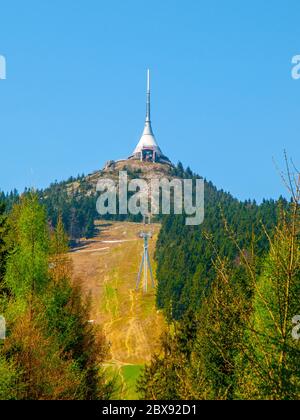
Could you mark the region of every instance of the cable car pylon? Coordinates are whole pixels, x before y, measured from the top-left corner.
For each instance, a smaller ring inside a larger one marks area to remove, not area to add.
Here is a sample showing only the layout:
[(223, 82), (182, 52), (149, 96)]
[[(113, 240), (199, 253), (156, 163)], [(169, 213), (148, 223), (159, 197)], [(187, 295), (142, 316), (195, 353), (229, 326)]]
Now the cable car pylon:
[[(152, 238), (152, 232), (141, 231), (139, 235), (144, 241), (143, 248), (143, 252), (142, 259), (137, 277), (136, 286), (136, 291), (138, 291), (141, 282), (142, 276), (142, 271), (144, 275), (143, 278), (143, 289), (145, 293), (147, 293), (148, 287), (148, 270), (150, 274), (151, 283), (152, 287), (155, 287), (151, 265), (150, 260), (148, 248), (149, 243), (149, 239)], [(144, 217), (144, 224), (146, 224), (146, 217)], [(149, 223), (150, 225), (150, 216), (148, 216)]]

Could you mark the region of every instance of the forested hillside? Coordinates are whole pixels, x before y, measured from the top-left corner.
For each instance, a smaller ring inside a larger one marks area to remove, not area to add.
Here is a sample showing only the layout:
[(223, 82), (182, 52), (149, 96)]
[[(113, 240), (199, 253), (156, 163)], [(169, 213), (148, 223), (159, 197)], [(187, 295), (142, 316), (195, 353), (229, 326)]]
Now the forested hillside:
[[(70, 245), (74, 244), (83, 237), (90, 238), (94, 236), (95, 232), (94, 221), (100, 218), (97, 212), (96, 207), (97, 196), (96, 191), (96, 187), (87, 181), (85, 176), (82, 175), (75, 178), (71, 177), (66, 181), (52, 183), (48, 188), (35, 191), (39, 199), (39, 201), (46, 209), (48, 223), (55, 229), (59, 217), (61, 217), (66, 231), (70, 240)], [(11, 210), (14, 204), (18, 202), (20, 197), (18, 192), (15, 190), (9, 193), (0, 192), (0, 201), (5, 203), (7, 212)], [(125, 217), (117, 215), (108, 215), (100, 217), (106, 220), (125, 220)], [(141, 221), (141, 215), (136, 216), (128, 215), (126, 220), (133, 221)], [(30, 190), (25, 190), (25, 195)]]
[[(157, 306), (164, 309), (169, 318), (180, 319), (188, 309), (195, 310), (201, 306), (201, 300), (215, 274), (212, 259), (215, 253), (215, 248), (223, 256), (228, 258), (232, 261), (239, 258), (235, 245), (229, 240), (226, 225), (234, 234), (239, 246), (249, 252), (249, 244), (255, 248), (258, 256), (262, 256), (268, 248), (268, 241), (263, 229), (267, 229), (270, 233), (276, 224), (278, 217), (279, 203), (281, 208), (286, 208), (287, 203), (283, 198), (277, 202), (268, 199), (259, 205), (254, 201), (241, 202), (233, 198), (230, 194), (216, 188), (211, 182), (205, 182), (205, 211), (204, 222), (199, 226), (185, 226), (184, 216), (166, 216), (163, 220), (157, 246), (156, 257), (158, 265), (157, 272), (159, 280), (157, 295)], [(185, 172), (182, 177), (189, 177), (191, 174)], [(212, 241), (206, 239), (211, 235)]]
[(90, 318), (90, 301), (83, 298), (80, 287), (71, 283), (72, 265), (67, 255), (68, 245), (61, 218), (59, 218), (55, 229), (49, 229), (46, 211), (39, 203), (37, 194), (28, 193), (19, 200), (18, 204), (14, 204), (9, 212), (5, 212), (4, 204), (0, 204), (0, 313), (6, 321), (6, 339), (0, 341), (0, 399), (107, 399), (111, 392), (111, 384), (106, 381), (101, 365), (107, 351), (106, 340), (101, 330), (88, 322)]
[[(44, 189), (35, 190), (41, 204), (45, 207), (49, 224), (54, 228), (60, 216), (72, 245), (82, 237), (91, 238), (95, 233), (94, 221), (98, 219), (121, 221), (128, 221), (139, 222), (143, 219), (140, 214), (134, 215), (130, 214), (126, 215), (112, 214), (108, 214), (100, 217), (96, 209), (96, 202), (99, 195), (96, 190), (96, 184), (99, 179), (108, 178), (113, 179), (118, 182), (119, 171), (127, 171), (128, 180), (139, 178), (148, 179), (152, 177), (165, 176), (169, 178), (176, 177), (180, 178), (186, 174), (191, 177), (192, 173), (191, 170), (184, 171), (182, 164), (178, 163), (177, 167), (166, 165), (148, 163), (146, 166), (142, 163), (138, 162), (126, 162), (114, 163), (106, 170), (98, 171), (86, 176), (83, 174), (76, 177), (71, 177), (65, 181), (58, 182), (56, 181), (48, 187)], [(7, 213), (11, 210), (14, 204), (19, 201), (19, 192), (15, 190), (8, 193), (0, 192), (0, 202), (5, 203)], [(158, 221), (162, 219), (159, 215), (154, 219)], [(24, 193), (31, 192), (26, 189)], [(127, 193), (129, 197), (133, 193)]]
[[(300, 219), (299, 215), (300, 185), (297, 181), (298, 174), (289, 175), (287, 183), (292, 199), (266, 200), (259, 204), (250, 200), (241, 202), (222, 190), (218, 190), (211, 182), (205, 181), (205, 222), (199, 226), (185, 226), (185, 215), (159, 217), (161, 224), (155, 255), (157, 266), (157, 307), (163, 312), (168, 325), (157, 352), (139, 379), (137, 393), (146, 399), (300, 399), (300, 341), (292, 336), (293, 318), (300, 313)], [(100, 218), (96, 211), (96, 195), (84, 176), (61, 183), (55, 183), (45, 190), (33, 193), (29, 191), (20, 197), (15, 191), (7, 195), (1, 194), (0, 221), (0, 312), (7, 318), (9, 339), (0, 348), (0, 398), (36, 399), (55, 398), (60, 399), (109, 398), (113, 390), (101, 368), (107, 349), (106, 338), (89, 323), (89, 305), (71, 281), (72, 269), (66, 256), (68, 238), (73, 241), (94, 235), (94, 220)], [(198, 178), (190, 169), (178, 164), (170, 173), (170, 177), (187, 178)], [(121, 220), (140, 220), (141, 216), (120, 216)], [(131, 177), (143, 175), (138, 171), (131, 173)]]
[(300, 179), (298, 173), (290, 175), (286, 183), (292, 196), (290, 204), (283, 200), (277, 202), (265, 201), (260, 205), (250, 202), (240, 203), (229, 195), (217, 190), (210, 184), (206, 184), (206, 206), (205, 221), (201, 227), (185, 227), (183, 218), (171, 216), (164, 219), (156, 250), (158, 286), (157, 303), (164, 311), (169, 323), (168, 330), (161, 340), (163, 351), (153, 355), (152, 361), (146, 368), (139, 382), (138, 391), (147, 399), (300, 399), (300, 339), (295, 315), (300, 314)]

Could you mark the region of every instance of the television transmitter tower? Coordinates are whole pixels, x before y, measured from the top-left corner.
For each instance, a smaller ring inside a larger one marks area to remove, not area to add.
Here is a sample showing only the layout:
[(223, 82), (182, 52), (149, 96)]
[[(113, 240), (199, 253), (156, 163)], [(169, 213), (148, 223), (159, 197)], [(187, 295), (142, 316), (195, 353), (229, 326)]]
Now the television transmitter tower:
[[(141, 275), (144, 268), (143, 289), (145, 293), (146, 293), (148, 289), (148, 268), (149, 270), (151, 282), (152, 287), (154, 287), (154, 282), (152, 270), (149, 256), (148, 247), (148, 242), (151, 237), (152, 237), (152, 233), (150, 232), (141, 231), (139, 236), (144, 239), (144, 249), (141, 263), (137, 278), (136, 285), (136, 292), (139, 288), (139, 287), (141, 280)], [(150, 216), (148, 216), (149, 223), (150, 225)], [(146, 220), (146, 217), (144, 217), (144, 224)]]

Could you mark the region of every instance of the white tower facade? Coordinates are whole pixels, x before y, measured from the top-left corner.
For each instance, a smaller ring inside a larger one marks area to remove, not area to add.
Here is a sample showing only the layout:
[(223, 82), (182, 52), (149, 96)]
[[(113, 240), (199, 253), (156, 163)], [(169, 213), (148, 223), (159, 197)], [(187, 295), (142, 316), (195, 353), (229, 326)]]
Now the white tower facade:
[(150, 71), (148, 68), (147, 75), (147, 90), (146, 113), (146, 117), (144, 129), (141, 137), (136, 147), (133, 152), (131, 158), (140, 160), (145, 161), (158, 161), (163, 162), (170, 163), (169, 159), (165, 156), (163, 154), (160, 148), (157, 143), (152, 129), (151, 122), (151, 108), (150, 77)]

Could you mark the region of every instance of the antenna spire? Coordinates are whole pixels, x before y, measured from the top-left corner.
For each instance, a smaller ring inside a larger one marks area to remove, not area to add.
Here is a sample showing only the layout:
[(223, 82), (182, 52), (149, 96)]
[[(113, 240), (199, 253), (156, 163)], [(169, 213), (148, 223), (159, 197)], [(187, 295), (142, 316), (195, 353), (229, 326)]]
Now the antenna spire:
[(146, 123), (150, 123), (151, 119), (150, 118), (150, 71), (148, 68), (147, 73), (147, 98), (146, 115)]
[(148, 249), (148, 244), (149, 240), (152, 236), (152, 232), (147, 232), (143, 231), (141, 232), (140, 233), (140, 237), (143, 238), (144, 242), (144, 250), (140, 267), (137, 278), (136, 285), (136, 291), (138, 291), (140, 286), (141, 278), (142, 271), (144, 270), (143, 289), (145, 293), (147, 292), (148, 288), (148, 269), (149, 269), (152, 287), (155, 287), (152, 270), (150, 260)]

